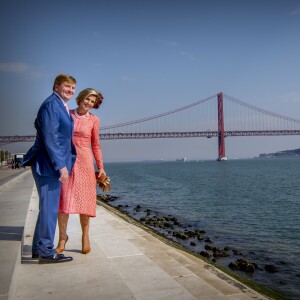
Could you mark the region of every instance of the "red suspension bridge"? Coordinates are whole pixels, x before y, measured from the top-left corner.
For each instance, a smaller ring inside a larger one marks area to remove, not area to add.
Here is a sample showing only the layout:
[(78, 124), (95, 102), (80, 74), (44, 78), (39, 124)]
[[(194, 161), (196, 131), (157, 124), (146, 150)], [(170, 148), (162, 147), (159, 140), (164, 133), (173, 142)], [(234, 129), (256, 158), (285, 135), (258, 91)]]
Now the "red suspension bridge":
[[(200, 137), (210, 138), (214, 137), (218, 138), (218, 160), (225, 160), (225, 137), (248, 136), (277, 136), (300, 135), (300, 120), (292, 118), (271, 112), (249, 104), (230, 96), (226, 95), (221, 92), (217, 94), (177, 109), (149, 117), (123, 123), (101, 126), (100, 140), (129, 139), (175, 138)], [(35, 139), (35, 135), (28, 135), (26, 136), (0, 136), (0, 145), (18, 142), (33, 142)]]

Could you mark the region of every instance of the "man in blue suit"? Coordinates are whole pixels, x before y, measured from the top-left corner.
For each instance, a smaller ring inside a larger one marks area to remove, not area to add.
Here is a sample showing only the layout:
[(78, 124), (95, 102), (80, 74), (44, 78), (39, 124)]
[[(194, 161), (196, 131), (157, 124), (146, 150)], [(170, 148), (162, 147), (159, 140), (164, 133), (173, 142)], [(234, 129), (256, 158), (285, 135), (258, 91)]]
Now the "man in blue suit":
[(32, 258), (38, 258), (38, 263), (55, 263), (72, 261), (73, 257), (67, 257), (62, 254), (57, 254), (54, 245), (54, 239), (57, 220), (59, 202), (61, 186), (61, 182), (66, 181), (75, 162), (76, 156), (76, 151), (72, 142), (73, 128), (73, 121), (68, 112), (67, 103), (75, 93), (76, 81), (72, 76), (64, 74), (59, 74), (55, 79), (53, 87), (53, 93), (42, 104), (38, 112), (35, 122), (35, 127), (37, 131), (36, 139), (34, 144), (25, 155), (22, 164), (24, 166), (31, 166), (33, 175), (39, 195), (39, 211), (33, 239), (32, 250)]

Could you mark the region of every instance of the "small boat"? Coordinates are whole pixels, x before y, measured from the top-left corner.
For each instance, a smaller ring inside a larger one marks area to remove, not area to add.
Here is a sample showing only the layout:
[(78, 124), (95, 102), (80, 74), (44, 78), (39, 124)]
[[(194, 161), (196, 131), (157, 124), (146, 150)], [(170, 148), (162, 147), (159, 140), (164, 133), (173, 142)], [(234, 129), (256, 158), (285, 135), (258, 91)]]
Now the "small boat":
[(227, 157), (220, 157), (216, 160), (219, 161), (227, 161)]
[(180, 161), (185, 162), (187, 161), (187, 158), (183, 157), (185, 158), (176, 159), (176, 161)]

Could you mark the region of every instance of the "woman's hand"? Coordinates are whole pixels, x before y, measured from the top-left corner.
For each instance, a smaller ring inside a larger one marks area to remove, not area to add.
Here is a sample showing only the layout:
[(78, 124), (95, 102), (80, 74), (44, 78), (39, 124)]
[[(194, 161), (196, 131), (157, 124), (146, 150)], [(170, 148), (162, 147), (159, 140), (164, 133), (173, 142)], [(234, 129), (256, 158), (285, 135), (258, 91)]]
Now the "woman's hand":
[(97, 183), (100, 188), (105, 192), (111, 190), (110, 183), (110, 179), (106, 174), (104, 170), (105, 169), (99, 169), (99, 173), (97, 179)]
[(106, 176), (106, 173), (104, 169), (99, 169), (99, 172), (98, 179), (101, 175), (102, 174)]

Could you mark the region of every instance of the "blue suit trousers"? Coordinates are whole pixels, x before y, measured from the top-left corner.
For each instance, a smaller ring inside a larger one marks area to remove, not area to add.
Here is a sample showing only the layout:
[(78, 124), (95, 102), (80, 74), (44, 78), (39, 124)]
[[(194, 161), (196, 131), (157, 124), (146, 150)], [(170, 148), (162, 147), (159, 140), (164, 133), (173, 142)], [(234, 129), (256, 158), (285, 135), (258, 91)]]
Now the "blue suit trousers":
[(57, 177), (53, 177), (41, 176), (37, 173), (35, 169), (35, 164), (32, 167), (32, 172), (36, 185), (39, 197), (39, 211), (34, 234), (32, 248), (32, 253), (37, 253), (41, 256), (49, 256), (55, 254), (56, 250), (54, 247), (54, 240), (57, 221), (59, 203), (61, 187), (61, 183)]

